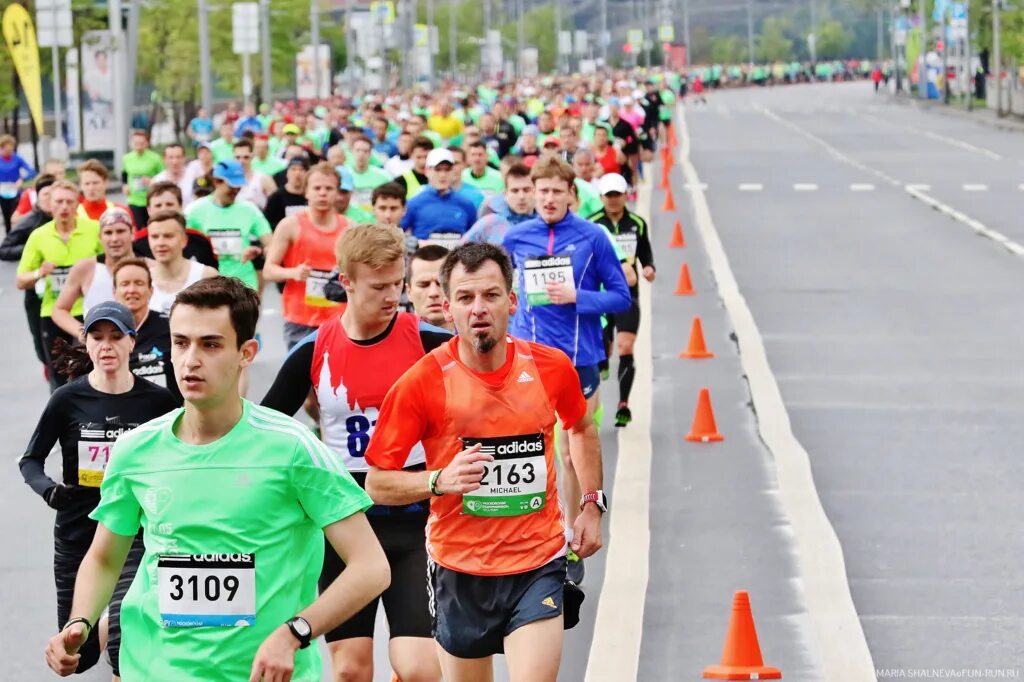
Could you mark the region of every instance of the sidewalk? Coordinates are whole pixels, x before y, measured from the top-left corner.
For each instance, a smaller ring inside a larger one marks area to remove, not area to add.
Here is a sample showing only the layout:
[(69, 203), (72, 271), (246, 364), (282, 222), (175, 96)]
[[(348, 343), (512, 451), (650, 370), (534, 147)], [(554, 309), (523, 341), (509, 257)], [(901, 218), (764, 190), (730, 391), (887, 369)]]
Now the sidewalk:
[(969, 112), (961, 106), (943, 104), (934, 100), (923, 100), (912, 98), (906, 95), (900, 95), (889, 93), (886, 97), (890, 103), (911, 107), (921, 110), (972, 121), (992, 128), (1014, 132), (1024, 132), (1024, 118), (1013, 115), (1008, 115), (1000, 118), (995, 111), (987, 107), (977, 107)]

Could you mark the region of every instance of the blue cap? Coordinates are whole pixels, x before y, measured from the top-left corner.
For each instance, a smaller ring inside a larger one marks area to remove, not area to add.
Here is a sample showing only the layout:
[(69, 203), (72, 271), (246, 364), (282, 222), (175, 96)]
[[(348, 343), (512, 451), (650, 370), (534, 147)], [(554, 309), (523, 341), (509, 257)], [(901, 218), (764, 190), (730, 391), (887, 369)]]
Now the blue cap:
[(234, 188), (241, 189), (245, 184), (245, 177), (243, 167), (238, 161), (232, 160), (225, 160), (216, 163), (213, 170), (213, 178), (224, 180), (230, 186)]
[(346, 191), (350, 192), (354, 190), (354, 177), (350, 169), (344, 165), (340, 165), (335, 167), (339, 175), (340, 179), (339, 189), (342, 191)]
[(112, 323), (124, 334), (135, 336), (136, 332), (134, 318), (130, 310), (120, 303), (113, 301), (106, 301), (90, 308), (85, 318), (84, 328), (87, 333), (97, 322), (108, 321)]

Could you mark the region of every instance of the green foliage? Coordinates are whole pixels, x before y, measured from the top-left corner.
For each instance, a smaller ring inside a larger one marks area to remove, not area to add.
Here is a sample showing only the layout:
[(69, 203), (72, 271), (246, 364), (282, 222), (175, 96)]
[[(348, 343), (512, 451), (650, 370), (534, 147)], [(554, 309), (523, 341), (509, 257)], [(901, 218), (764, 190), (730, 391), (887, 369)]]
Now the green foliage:
[[(525, 40), (527, 45), (536, 47), (538, 51), (538, 63), (540, 72), (549, 71), (555, 68), (557, 56), (557, 39), (554, 7), (550, 5), (541, 5), (528, 10), (524, 16), (525, 22)], [(511, 19), (501, 27), (504, 42), (513, 46), (511, 51), (506, 48), (506, 54), (511, 54), (514, 59), (514, 46), (516, 42), (516, 22)]]
[(840, 22), (834, 19), (825, 19), (818, 24), (816, 35), (816, 51), (819, 59), (835, 59), (849, 56), (849, 50), (853, 40), (852, 36)]
[(732, 35), (728, 36), (713, 36), (710, 40), (709, 58), (711, 62), (721, 64), (729, 64), (742, 63), (747, 61), (747, 48), (746, 41), (737, 35)]
[(694, 64), (706, 63), (711, 60), (711, 53), (712, 41), (709, 29), (705, 26), (693, 26), (690, 31), (690, 44), (688, 47), (688, 60)]
[(768, 17), (763, 22), (760, 35), (757, 40), (757, 58), (763, 62), (788, 61), (792, 60), (794, 54), (793, 47), (793, 41), (785, 36), (789, 26), (784, 20), (778, 17)]

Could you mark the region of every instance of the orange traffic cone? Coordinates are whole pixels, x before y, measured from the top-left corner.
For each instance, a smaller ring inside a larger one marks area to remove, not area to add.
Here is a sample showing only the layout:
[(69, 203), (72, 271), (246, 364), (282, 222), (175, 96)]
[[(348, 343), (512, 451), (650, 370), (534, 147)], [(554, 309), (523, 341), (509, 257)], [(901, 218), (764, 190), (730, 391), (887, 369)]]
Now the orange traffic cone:
[(669, 180), (670, 176), (670, 170), (667, 166), (663, 168), (659, 185), (659, 189), (666, 190), (670, 188)]
[(676, 210), (676, 207), (671, 189), (666, 190), (666, 195), (662, 210), (665, 211), (672, 211)]
[(674, 292), (675, 295), (694, 295), (695, 291), (693, 287), (687, 263), (684, 263), (681, 268), (680, 274), (678, 279), (676, 288)]
[(684, 358), (702, 359), (714, 357), (714, 354), (707, 349), (702, 328), (702, 324), (700, 318), (695, 316), (692, 322), (690, 337), (687, 349), (680, 352), (679, 357)]
[(674, 126), (669, 125), (668, 128), (668, 138), (670, 147), (675, 147), (679, 144), (675, 133)]
[(691, 431), (684, 437), (687, 441), (708, 443), (714, 441), (721, 441), (725, 438), (718, 432), (711, 404), (709, 390), (703, 387), (699, 394), (698, 403)]
[(752, 614), (747, 591), (735, 591), (733, 609), (726, 637), (720, 664), (706, 667), (703, 672), (703, 678), (729, 680), (752, 680), (781, 679), (782, 675), (780, 669), (764, 665)]
[(686, 246), (684, 236), (682, 230), (680, 221), (676, 220), (674, 225), (671, 239), (669, 244), (670, 248), (682, 248)]

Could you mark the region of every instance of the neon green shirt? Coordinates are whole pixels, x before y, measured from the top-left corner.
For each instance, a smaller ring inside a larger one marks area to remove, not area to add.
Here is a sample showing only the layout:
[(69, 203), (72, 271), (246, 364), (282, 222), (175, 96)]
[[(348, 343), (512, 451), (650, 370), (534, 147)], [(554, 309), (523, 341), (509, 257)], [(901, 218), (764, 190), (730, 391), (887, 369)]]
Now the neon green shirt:
[(581, 216), (589, 216), (604, 208), (603, 204), (596, 190), (592, 184), (580, 178), (575, 178), (575, 184), (580, 204), (577, 214)]
[(134, 206), (146, 206), (147, 185), (142, 184), (143, 178), (152, 178), (162, 171), (164, 167), (160, 155), (150, 149), (146, 149), (140, 154), (133, 151), (126, 154), (123, 158), (123, 171), (127, 176), (129, 191), (127, 203)]
[(353, 177), (354, 188), (351, 201), (355, 205), (366, 212), (372, 210), (371, 199), (372, 193), (375, 188), (392, 180), (391, 175), (382, 169), (369, 165), (366, 171), (360, 174), (353, 166), (349, 166)]
[[(184, 412), (184, 407), (151, 421), (120, 437), (113, 449), (100, 491), (102, 500), (90, 516), (118, 535), (133, 536), (144, 528), (145, 552), (137, 575), (121, 606), (121, 673), (124, 680), (247, 680), (257, 648), (271, 632), (315, 600), (324, 551), (322, 528), (368, 509), (371, 502), (334, 454), (296, 420), (244, 400), (241, 420), (223, 437), (204, 446), (184, 443), (172, 431)], [(320, 681), (321, 663), (317, 646), (296, 651), (294, 681)]]
[[(99, 222), (76, 217), (76, 225), (67, 243), (60, 237), (53, 221), (41, 226), (30, 234), (24, 248), (17, 270), (18, 274), (35, 271), (47, 260), (56, 266), (50, 274), (39, 281), (45, 286), (40, 296), (41, 300), (40, 317), (51, 317), (54, 305), (66, 281), (71, 268), (78, 261), (94, 257), (104, 252), (99, 237)], [(77, 316), (83, 314), (83, 299), (79, 298), (72, 307), (71, 314)]]
[(500, 172), (490, 167), (485, 168), (484, 177), (478, 178), (473, 175), (472, 169), (467, 167), (463, 172), (461, 176), (462, 182), (479, 190), (484, 195), (485, 199), (504, 192), (505, 186)]
[(234, 154), (233, 139), (217, 138), (210, 143), (210, 147), (214, 162), (226, 161), (234, 159)]
[(376, 223), (376, 219), (372, 213), (364, 210), (351, 203), (343, 215), (355, 224)]
[(277, 173), (285, 169), (287, 164), (283, 159), (272, 154), (268, 153), (267, 159), (262, 160), (255, 156), (252, 158), (251, 165), (252, 169), (257, 172), (272, 177)]
[(258, 279), (252, 261), (242, 262), (241, 257), (245, 250), (259, 241), (261, 237), (271, 234), (271, 227), (261, 211), (252, 203), (245, 201), (236, 201), (228, 207), (219, 206), (210, 195), (194, 202), (187, 212), (187, 225), (208, 235), (219, 258), (219, 270), (222, 275), (238, 278), (255, 291), (258, 287)]

